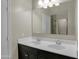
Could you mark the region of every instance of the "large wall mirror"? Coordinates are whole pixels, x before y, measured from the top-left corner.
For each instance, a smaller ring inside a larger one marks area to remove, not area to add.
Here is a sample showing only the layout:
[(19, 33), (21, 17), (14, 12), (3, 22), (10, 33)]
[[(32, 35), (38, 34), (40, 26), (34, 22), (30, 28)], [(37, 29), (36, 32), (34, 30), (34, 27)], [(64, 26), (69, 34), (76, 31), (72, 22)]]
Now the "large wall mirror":
[(40, 33), (49, 34), (53, 34), (68, 35), (75, 35), (76, 30), (75, 27), (76, 22), (75, 21), (76, 17), (75, 14), (75, 10), (76, 0), (33, 0), (33, 33)]

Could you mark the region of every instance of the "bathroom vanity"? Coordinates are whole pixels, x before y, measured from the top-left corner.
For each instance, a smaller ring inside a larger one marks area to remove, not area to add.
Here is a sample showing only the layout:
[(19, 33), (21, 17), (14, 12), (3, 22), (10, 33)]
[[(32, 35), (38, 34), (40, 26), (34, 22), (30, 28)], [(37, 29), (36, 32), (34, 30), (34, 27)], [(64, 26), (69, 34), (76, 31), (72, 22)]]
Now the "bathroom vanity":
[(75, 58), (74, 58), (62, 55), (54, 53), (53, 53), (46, 51), (34, 48), (27, 46), (19, 44), (18, 46), (19, 50), (19, 59), (77, 59)]
[(26, 37), (28, 38), (22, 38), (18, 40), (18, 49), (19, 59), (77, 59), (77, 47), (75, 43), (74, 44), (75, 41), (70, 44), (66, 43), (69, 45), (65, 45), (67, 44), (63, 41), (61, 42), (57, 40), (57, 42), (55, 41), (56, 39), (51, 42), (52, 41), (42, 40), (40, 39), (46, 39), (44, 38), (35, 38), (37, 39), (30, 37)]

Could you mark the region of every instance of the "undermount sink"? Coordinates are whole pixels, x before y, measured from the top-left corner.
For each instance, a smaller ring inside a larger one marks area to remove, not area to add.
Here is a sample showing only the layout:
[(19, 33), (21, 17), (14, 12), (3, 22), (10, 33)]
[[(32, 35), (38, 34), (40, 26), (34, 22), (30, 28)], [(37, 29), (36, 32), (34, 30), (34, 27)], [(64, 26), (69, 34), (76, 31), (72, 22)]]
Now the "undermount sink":
[(30, 42), (34, 43), (32, 44), (40, 44), (41, 42), (41, 40), (35, 40)]
[(31, 42), (34, 44), (40, 44), (40, 42), (34, 41)]
[(48, 45), (48, 47), (59, 50), (65, 49), (65, 47), (61, 45), (55, 44), (50, 44), (52, 45)]

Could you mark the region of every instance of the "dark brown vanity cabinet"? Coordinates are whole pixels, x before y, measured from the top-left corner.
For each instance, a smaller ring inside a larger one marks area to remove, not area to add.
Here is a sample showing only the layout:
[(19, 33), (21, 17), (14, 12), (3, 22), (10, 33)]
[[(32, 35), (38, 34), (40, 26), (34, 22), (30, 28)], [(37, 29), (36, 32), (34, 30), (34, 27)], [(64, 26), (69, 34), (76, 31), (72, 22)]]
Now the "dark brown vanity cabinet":
[(53, 53), (52, 53), (45, 51), (37, 49), (30, 47), (24, 45), (18, 44), (18, 51), (19, 59), (75, 59), (77, 58), (73, 58), (61, 55)]

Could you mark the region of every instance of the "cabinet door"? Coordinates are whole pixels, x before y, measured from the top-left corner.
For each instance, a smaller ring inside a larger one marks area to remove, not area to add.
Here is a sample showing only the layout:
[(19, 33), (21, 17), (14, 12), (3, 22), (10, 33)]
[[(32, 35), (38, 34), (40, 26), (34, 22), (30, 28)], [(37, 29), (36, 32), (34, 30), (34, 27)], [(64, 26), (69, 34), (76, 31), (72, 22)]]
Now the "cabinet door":
[(61, 55), (53, 53), (48, 52), (46, 51), (38, 50), (38, 59), (76, 59), (74, 58), (73, 58)]
[(18, 47), (19, 59), (37, 59), (37, 49), (34, 49), (34, 48), (22, 45), (19, 44)]
[(26, 47), (21, 45), (18, 45), (18, 51), (19, 59), (29, 59), (29, 55), (28, 51)]
[(28, 47), (29, 57), (29, 59), (37, 59), (37, 49), (30, 47)]
[(38, 50), (38, 59), (46, 59), (45, 52), (44, 52), (40, 50)]

